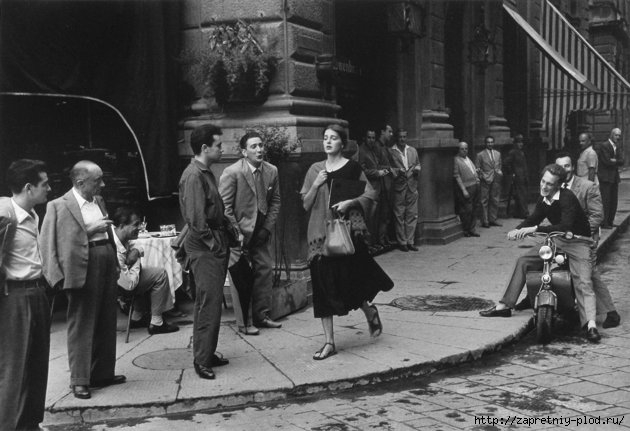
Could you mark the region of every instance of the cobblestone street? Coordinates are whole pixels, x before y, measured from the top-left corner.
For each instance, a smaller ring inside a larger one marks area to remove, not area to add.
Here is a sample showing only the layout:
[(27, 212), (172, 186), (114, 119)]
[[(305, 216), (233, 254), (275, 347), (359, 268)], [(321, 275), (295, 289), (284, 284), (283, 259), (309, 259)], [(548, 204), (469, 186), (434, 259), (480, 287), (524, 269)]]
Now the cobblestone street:
[[(630, 337), (628, 336), (630, 300), (625, 294), (630, 268), (627, 264), (630, 253), (630, 233), (625, 232), (612, 246), (601, 267), (622, 316), (622, 326), (608, 331), (600, 344), (589, 344), (577, 333), (565, 333), (546, 347), (536, 345), (532, 334), (519, 342), (481, 360), (446, 370), (427, 377), (367, 387), (363, 390), (306, 398), (294, 403), (266, 404), (234, 411), (204, 412), (153, 418), (118, 424), (111, 422), (100, 425), (67, 427), (63, 430), (169, 431), (186, 430), (347, 430), (479, 430), (532, 429), (621, 430), (630, 428)], [(549, 418), (556, 420), (553, 424), (545, 423)]]

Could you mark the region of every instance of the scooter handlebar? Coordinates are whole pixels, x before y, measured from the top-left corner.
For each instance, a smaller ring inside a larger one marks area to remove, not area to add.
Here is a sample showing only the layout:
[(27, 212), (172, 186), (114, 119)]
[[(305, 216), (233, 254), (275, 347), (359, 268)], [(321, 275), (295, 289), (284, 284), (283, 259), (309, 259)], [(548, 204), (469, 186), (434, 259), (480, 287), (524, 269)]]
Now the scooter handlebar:
[(555, 231), (550, 233), (538, 232), (534, 232), (527, 235), (527, 236), (532, 237), (545, 238), (549, 238), (562, 237), (562, 239), (570, 241), (578, 241), (590, 244), (594, 243), (593, 239), (589, 237), (574, 234), (571, 232), (567, 232)]

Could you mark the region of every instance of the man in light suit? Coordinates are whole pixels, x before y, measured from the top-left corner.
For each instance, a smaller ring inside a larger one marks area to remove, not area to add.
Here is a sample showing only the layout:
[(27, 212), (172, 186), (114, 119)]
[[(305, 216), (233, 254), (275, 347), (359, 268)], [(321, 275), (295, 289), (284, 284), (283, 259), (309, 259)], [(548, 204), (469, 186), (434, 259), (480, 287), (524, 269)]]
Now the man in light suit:
[(477, 167), (480, 171), (481, 189), (482, 223), (483, 227), (488, 228), (491, 226), (502, 226), (497, 221), (498, 210), (501, 187), (502, 167), (501, 154), (493, 148), (495, 140), (493, 136), (486, 136), (484, 141), (486, 148), (477, 155)]
[(419, 250), (415, 245), (415, 233), (418, 217), (418, 177), (421, 167), (416, 149), (406, 144), (407, 131), (400, 129), (396, 133), (396, 144), (390, 148), (390, 155), (394, 177), (393, 184), (393, 209), (396, 237), (399, 249), (405, 252)]
[[(572, 191), (576, 196), (582, 208), (586, 214), (591, 228), (592, 238), (595, 241), (592, 248), (596, 249), (598, 243), (600, 238), (599, 228), (603, 219), (603, 207), (599, 189), (597, 185), (586, 179), (575, 175), (575, 170), (572, 159), (568, 153), (562, 152), (556, 155), (556, 163), (564, 168), (567, 173), (565, 187)], [(597, 266), (596, 256), (593, 252), (592, 261), (593, 266), (592, 273), (593, 291), (596, 297), (597, 314), (601, 314), (606, 313), (607, 316), (602, 325), (604, 328), (617, 327), (620, 323), (620, 316), (616, 310), (610, 293), (606, 285), (603, 281)]]
[(37, 430), (44, 417), (50, 342), (50, 311), (46, 292), (47, 284), (42, 276), (42, 264), (38, 244), (38, 217), (33, 209), (35, 205), (45, 203), (50, 190), (45, 164), (37, 160), (22, 159), (12, 163), (6, 171), (7, 182), (13, 197), (0, 197), (0, 321), (0, 430)]
[(607, 141), (601, 144), (598, 150), (598, 176), (604, 211), (604, 220), (601, 228), (608, 229), (612, 228), (617, 208), (618, 194), (618, 185), (620, 181), (620, 177), (618, 167), (623, 165), (624, 161), (621, 151), (621, 131), (618, 127), (611, 130), (610, 138)]
[(459, 145), (458, 155), (454, 156), (454, 170), (453, 174), (455, 182), (455, 195), (457, 211), (459, 215), (465, 237), (479, 237), (480, 235), (476, 232), (475, 227), (476, 222), (475, 217), (479, 204), (479, 182), (478, 171), (468, 156), (468, 143), (461, 141)]
[(44, 276), (52, 287), (60, 286), (65, 292), (68, 299), (68, 311), (67, 344), (73, 394), (76, 398), (86, 399), (92, 397), (88, 386), (101, 387), (125, 382), (125, 376), (114, 374), (116, 357), (116, 281), (118, 277), (117, 259), (113, 241), (112, 222), (108, 217), (100, 191), (104, 185), (102, 169), (91, 161), (79, 161), (69, 173), (74, 187), (64, 195), (48, 204), (42, 227), (41, 246)]
[[(255, 132), (248, 132), (240, 140), (239, 145), (243, 158), (225, 169), (219, 180), (219, 190), (225, 206), (225, 216), (238, 232), (243, 249), (247, 251), (251, 260), (254, 277), (252, 292), (252, 314), (254, 326), (261, 328), (280, 328), (281, 324), (273, 321), (270, 317), (272, 293), (272, 262), (270, 252), (270, 237), (280, 209), (280, 197), (278, 171), (274, 165), (264, 161), (264, 144), (260, 135)], [(248, 332), (246, 321), (242, 332)]]

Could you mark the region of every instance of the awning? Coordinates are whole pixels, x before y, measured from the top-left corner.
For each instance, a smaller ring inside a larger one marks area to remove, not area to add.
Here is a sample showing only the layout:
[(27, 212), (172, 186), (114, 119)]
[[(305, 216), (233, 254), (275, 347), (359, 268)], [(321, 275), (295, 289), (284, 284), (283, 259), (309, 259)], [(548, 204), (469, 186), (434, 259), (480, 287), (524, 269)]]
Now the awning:
[(630, 84), (603, 57), (564, 17), (548, 0), (543, 0), (541, 4), (541, 33), (537, 32), (522, 16), (509, 5), (503, 4), (505, 10), (526, 33), (542, 53), (541, 70), (541, 96), (543, 100), (543, 120), (549, 136), (551, 148), (562, 148), (568, 114), (573, 111), (596, 111), (625, 109), (629, 107), (630, 95)]

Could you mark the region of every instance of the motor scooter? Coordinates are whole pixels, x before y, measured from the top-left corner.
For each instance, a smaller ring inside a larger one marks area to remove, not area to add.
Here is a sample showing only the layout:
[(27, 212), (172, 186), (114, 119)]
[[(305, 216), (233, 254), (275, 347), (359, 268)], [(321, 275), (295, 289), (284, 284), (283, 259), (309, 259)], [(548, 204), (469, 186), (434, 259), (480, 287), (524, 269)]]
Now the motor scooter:
[(569, 260), (566, 254), (557, 248), (555, 238), (561, 237), (566, 240), (573, 241), (582, 241), (592, 244), (592, 240), (587, 237), (575, 235), (570, 232), (554, 232), (548, 233), (537, 232), (527, 235), (536, 238), (542, 238), (543, 242), (539, 250), (539, 255), (542, 261), (542, 271), (526, 271), (526, 284), (530, 301), (534, 306), (534, 319), (536, 327), (536, 341), (542, 344), (548, 344), (553, 339), (553, 331), (559, 316), (564, 316), (569, 320), (574, 320), (576, 312), (574, 288), (569, 267)]

